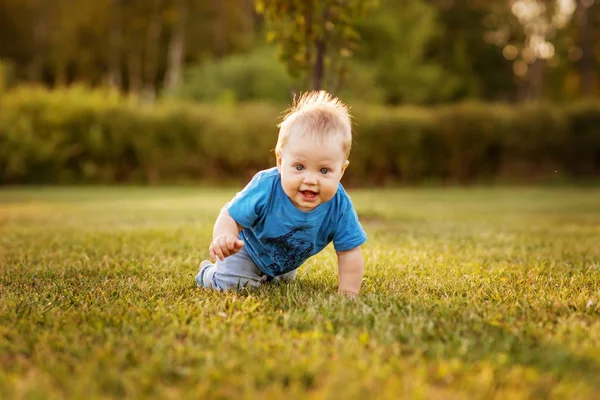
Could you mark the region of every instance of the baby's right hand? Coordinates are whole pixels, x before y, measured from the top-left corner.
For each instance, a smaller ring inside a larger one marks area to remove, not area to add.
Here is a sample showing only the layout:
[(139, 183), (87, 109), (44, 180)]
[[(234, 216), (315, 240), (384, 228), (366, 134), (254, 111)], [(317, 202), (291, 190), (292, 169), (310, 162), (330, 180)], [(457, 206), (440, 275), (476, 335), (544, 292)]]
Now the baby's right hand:
[(227, 257), (235, 254), (240, 251), (244, 244), (243, 241), (232, 235), (221, 235), (214, 238), (214, 239), (209, 248), (211, 258), (216, 262), (217, 258), (223, 261)]

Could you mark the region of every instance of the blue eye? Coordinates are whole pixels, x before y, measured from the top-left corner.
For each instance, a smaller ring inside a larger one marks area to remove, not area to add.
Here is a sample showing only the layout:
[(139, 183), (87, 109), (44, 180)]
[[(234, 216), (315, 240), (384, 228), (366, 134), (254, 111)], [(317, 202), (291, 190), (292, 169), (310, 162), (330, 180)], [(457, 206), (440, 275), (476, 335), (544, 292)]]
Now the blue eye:
[(304, 168), (301, 164), (297, 164), (293, 167), (298, 171), (300, 171), (304, 169)]
[(329, 171), (329, 169), (327, 168), (321, 168), (320, 172), (323, 174), (327, 174)]

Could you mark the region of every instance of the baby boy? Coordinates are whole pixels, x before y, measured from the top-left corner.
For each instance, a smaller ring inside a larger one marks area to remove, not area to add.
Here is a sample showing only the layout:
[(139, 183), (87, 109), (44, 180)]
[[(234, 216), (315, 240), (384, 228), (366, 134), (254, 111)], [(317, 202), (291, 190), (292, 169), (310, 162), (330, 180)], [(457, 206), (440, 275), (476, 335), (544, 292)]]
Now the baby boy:
[(318, 253), (332, 241), (337, 255), (339, 275), (339, 293), (354, 297), (360, 292), (364, 262), (360, 246), (366, 242), (366, 236), (350, 199), (340, 182), (349, 163), (348, 158), (352, 142), (351, 120), (347, 107), (338, 99), (323, 90), (303, 94), (292, 106), (281, 124), (275, 151), (277, 167), (258, 172), (243, 190), (224, 206), (213, 228), (213, 240), (209, 249), (213, 261), (202, 261), (196, 281), (199, 286), (220, 290), (259, 286), (270, 280), (293, 280), (298, 267), (310, 257)]

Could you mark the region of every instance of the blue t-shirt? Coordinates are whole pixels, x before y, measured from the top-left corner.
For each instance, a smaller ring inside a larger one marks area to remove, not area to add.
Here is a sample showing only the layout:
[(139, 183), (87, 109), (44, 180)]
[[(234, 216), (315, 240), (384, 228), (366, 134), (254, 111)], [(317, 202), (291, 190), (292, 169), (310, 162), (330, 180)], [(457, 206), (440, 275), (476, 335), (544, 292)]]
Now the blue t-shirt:
[(332, 241), (336, 251), (347, 251), (363, 244), (367, 238), (350, 199), (340, 182), (335, 197), (308, 212), (297, 209), (285, 193), (281, 184), (281, 177), (276, 167), (257, 173), (245, 188), (240, 192), (224, 207), (232, 218), (244, 228), (239, 235), (253, 261), (262, 271), (270, 276), (277, 276), (296, 269), (310, 257), (318, 253)]

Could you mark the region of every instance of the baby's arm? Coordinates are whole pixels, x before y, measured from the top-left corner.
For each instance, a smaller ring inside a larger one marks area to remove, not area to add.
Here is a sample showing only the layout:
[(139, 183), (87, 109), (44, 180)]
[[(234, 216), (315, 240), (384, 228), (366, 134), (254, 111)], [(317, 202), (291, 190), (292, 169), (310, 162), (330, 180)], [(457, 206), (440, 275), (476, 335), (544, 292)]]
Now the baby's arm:
[(339, 286), (338, 293), (353, 297), (359, 294), (363, 274), (364, 262), (360, 246), (351, 250), (338, 252), (337, 253), (338, 258), (339, 280)]
[(213, 230), (213, 240), (209, 248), (211, 258), (215, 261), (218, 258), (222, 260), (240, 251), (244, 244), (243, 241), (239, 240), (238, 235), (242, 227), (238, 225), (234, 219), (229, 214), (225, 209), (220, 214), (215, 223)]

